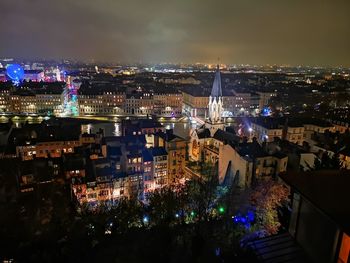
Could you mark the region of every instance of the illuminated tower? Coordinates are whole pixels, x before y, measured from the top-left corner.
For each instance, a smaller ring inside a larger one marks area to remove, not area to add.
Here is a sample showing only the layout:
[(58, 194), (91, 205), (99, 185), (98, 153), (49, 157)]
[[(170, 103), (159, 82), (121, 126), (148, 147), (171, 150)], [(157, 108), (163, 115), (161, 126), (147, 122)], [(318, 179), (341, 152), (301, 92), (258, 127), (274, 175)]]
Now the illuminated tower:
[(59, 68), (57, 66), (56, 71), (56, 81), (60, 81), (59, 82), (61, 81), (61, 77)]
[(78, 91), (80, 87), (81, 83), (81, 82), (78, 77), (73, 77), (69, 75), (66, 82), (67, 83), (66, 88), (64, 94), (64, 106), (63, 104), (64, 111), (63, 115), (66, 116), (78, 116), (79, 114), (78, 96)]
[(221, 80), (219, 65), (217, 65), (217, 69), (215, 74), (215, 78), (213, 84), (211, 93), (209, 97), (208, 112), (208, 118), (205, 125), (210, 131), (212, 137), (218, 129), (224, 129), (224, 123), (222, 119), (223, 107), (222, 95)]

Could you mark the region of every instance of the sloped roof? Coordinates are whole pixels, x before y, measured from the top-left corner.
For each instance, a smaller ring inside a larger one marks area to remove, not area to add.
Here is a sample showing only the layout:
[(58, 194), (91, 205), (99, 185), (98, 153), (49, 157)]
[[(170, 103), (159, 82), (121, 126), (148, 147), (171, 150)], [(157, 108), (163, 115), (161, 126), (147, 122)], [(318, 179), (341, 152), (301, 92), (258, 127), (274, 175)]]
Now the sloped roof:
[(210, 132), (210, 130), (206, 128), (202, 128), (204, 129), (200, 129), (196, 131), (197, 135), (199, 139), (208, 138), (210, 138), (211, 137)]
[(155, 148), (151, 148), (152, 155), (155, 156), (163, 156), (168, 154), (166, 150), (164, 149), (166, 148), (160, 147), (153, 147)]
[(211, 93), (211, 97), (222, 97), (221, 79), (220, 70), (218, 64), (217, 69), (215, 74), (215, 78), (213, 84)]
[(213, 137), (214, 138), (222, 142), (227, 142), (227, 143), (231, 142), (235, 142), (238, 143), (240, 139), (239, 137), (229, 132), (219, 129), (215, 132), (215, 133)]
[(153, 158), (151, 153), (146, 149), (142, 151), (143, 161), (145, 162), (149, 162), (153, 161)]

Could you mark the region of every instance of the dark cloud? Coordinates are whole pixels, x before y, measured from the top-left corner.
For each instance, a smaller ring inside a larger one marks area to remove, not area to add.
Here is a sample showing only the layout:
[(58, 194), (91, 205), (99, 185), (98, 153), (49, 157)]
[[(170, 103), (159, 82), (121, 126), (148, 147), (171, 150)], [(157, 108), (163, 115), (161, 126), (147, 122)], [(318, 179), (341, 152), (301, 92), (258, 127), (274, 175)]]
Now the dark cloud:
[(248, 63), (257, 64), (276, 63), (280, 64), (343, 65), (350, 66), (350, 15), (350, 1), (333, 0), (214, 0), (62, 0), (0, 0), (1, 31), (0, 44), (0, 56), (9, 56), (33, 58), (39, 57), (48, 58), (72, 58), (86, 60), (94, 59), (101, 61), (134, 61), (157, 62), (163, 61), (182, 62), (215, 62), (219, 56), (221, 61), (229, 63)]

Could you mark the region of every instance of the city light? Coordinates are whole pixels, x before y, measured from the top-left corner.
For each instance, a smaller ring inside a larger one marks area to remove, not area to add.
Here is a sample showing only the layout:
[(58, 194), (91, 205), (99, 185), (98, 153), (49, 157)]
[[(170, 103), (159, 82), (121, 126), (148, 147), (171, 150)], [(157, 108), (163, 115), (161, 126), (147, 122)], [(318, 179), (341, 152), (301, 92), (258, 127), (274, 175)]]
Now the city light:
[(6, 1), (5, 8), (0, 8), (2, 22), (0, 48), (0, 201), (1, 262), (182, 262), (248, 262), (293, 260), (297, 262), (350, 262), (350, 207), (347, 202), (350, 183), (350, 33), (349, 20), (350, 1), (246, 1), (242, 0), (202, 1), (90, 1), (76, 0), (67, 6), (66, 1)]
[(24, 71), (23, 67), (22, 67), (18, 64), (9, 64), (6, 68), (6, 72), (10, 79), (16, 84), (17, 84), (23, 79), (24, 75)]
[(143, 219), (143, 223), (148, 224), (149, 222), (149, 217), (148, 216), (144, 216)]

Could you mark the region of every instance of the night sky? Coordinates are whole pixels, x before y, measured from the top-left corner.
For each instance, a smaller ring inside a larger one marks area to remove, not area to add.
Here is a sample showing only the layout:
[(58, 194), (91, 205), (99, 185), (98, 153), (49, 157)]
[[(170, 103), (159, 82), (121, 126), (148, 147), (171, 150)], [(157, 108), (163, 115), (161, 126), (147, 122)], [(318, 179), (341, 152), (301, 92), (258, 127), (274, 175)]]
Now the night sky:
[(221, 62), (228, 63), (315, 65), (337, 65), (350, 66), (350, 0), (171, 0), (0, 0), (0, 57), (46, 58), (70, 58), (90, 61), (123, 62), (216, 62), (219, 56)]

